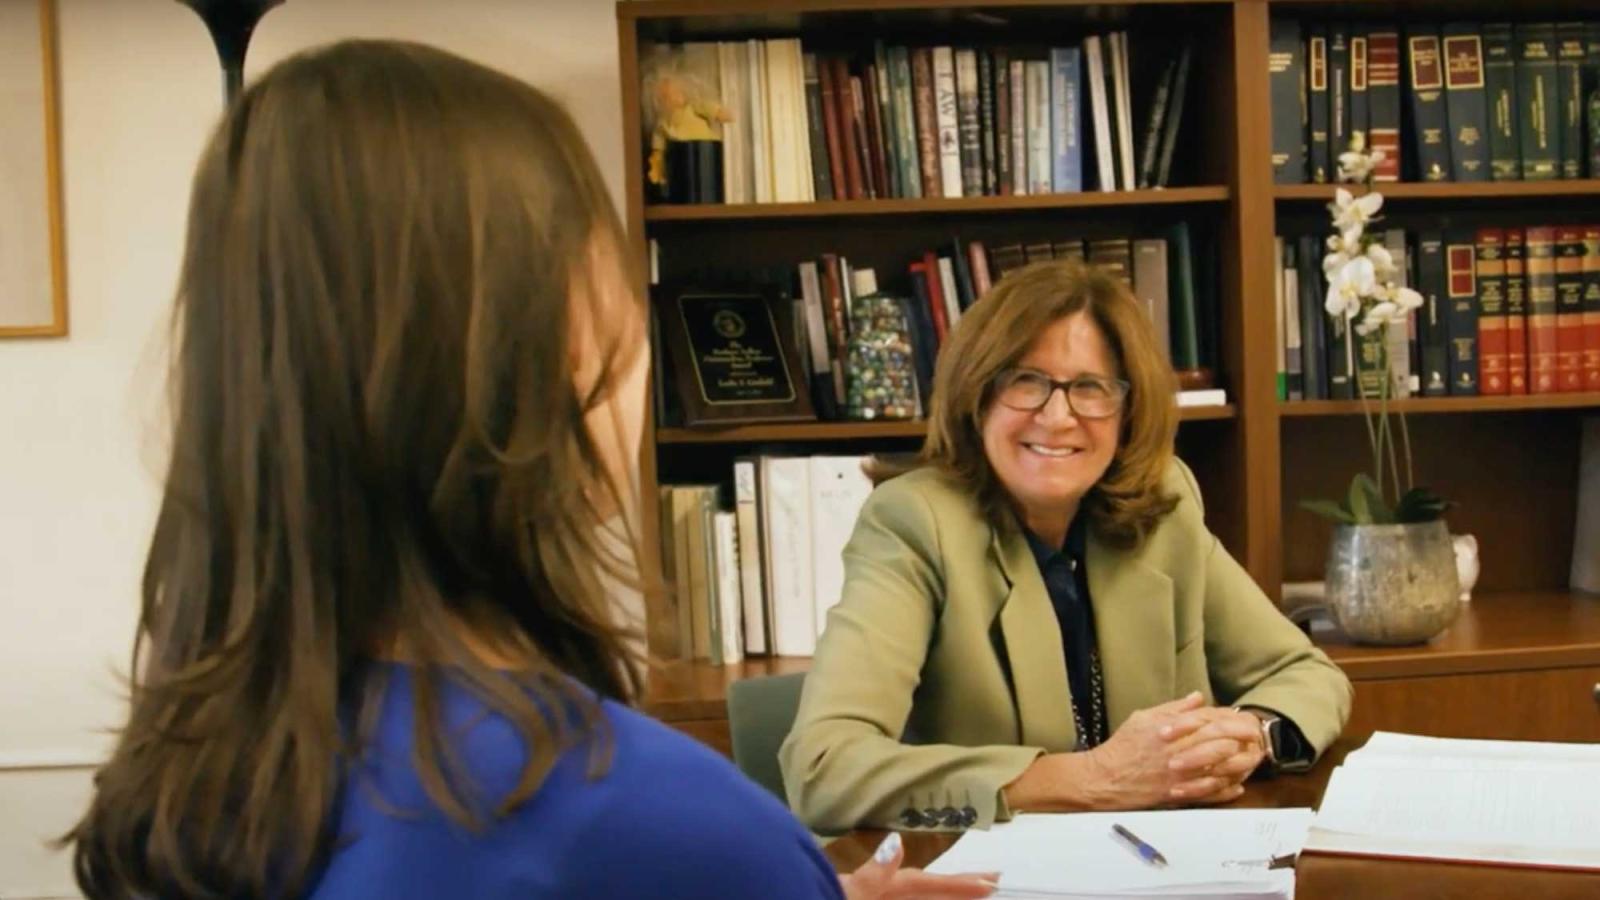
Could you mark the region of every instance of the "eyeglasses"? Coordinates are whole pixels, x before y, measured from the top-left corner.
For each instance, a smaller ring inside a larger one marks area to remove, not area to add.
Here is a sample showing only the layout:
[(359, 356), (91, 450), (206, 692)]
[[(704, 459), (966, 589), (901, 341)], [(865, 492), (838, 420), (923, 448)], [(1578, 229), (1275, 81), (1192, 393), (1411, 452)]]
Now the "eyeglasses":
[(1112, 417), (1120, 410), (1131, 386), (1126, 380), (1085, 375), (1066, 381), (1057, 381), (1039, 372), (1029, 370), (1015, 369), (1004, 372), (995, 382), (995, 398), (1004, 405), (1018, 411), (1037, 412), (1046, 406), (1057, 389), (1061, 389), (1065, 394), (1069, 410), (1078, 418), (1099, 419)]

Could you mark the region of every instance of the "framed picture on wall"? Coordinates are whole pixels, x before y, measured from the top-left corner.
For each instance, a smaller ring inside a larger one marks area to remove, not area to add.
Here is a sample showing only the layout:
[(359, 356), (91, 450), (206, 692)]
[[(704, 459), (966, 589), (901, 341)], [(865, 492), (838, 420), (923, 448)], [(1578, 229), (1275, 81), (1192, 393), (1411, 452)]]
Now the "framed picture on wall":
[(67, 319), (61, 179), (60, 129), (55, 0), (0, 0), (0, 259), (0, 337), (59, 336), (67, 334)]

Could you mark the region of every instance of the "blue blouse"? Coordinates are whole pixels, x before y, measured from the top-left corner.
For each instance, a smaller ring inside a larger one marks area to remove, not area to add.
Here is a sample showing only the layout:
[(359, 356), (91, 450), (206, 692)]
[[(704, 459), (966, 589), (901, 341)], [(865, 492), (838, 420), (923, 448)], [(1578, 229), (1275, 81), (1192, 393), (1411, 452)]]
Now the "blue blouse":
[[(602, 705), (615, 744), (609, 770), (595, 780), (588, 777), (589, 754), (583, 745), (564, 754), (527, 802), (477, 834), (463, 829), (430, 802), (411, 763), (413, 711), (412, 670), (390, 664), (388, 686), (370, 748), (343, 788), (336, 816), (338, 832), (331, 859), (308, 896), (314, 900), (353, 898), (626, 898), (761, 897), (791, 900), (843, 897), (836, 875), (809, 833), (775, 799), (710, 750), (650, 718), (609, 701)], [(463, 763), (491, 803), (514, 787), (526, 750), (515, 729), (462, 687), (441, 689), (442, 719), (455, 736)]]

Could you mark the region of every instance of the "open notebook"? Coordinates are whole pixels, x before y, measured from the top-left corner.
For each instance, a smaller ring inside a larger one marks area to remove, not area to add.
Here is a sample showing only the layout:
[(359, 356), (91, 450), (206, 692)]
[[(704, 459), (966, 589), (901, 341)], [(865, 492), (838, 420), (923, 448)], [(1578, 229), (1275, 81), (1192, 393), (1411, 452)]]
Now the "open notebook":
[(1576, 869), (1600, 869), (1600, 745), (1445, 739), (1378, 732), (1333, 772), (1306, 842), (1306, 851), (1314, 852)]
[[(1313, 814), (1307, 809), (1233, 809), (1071, 814), (1022, 814), (987, 831), (968, 831), (926, 870), (941, 873), (1000, 871), (999, 897), (1078, 898), (1197, 897), (1209, 900), (1291, 898), (1294, 890), (1293, 869), (1268, 869), (1270, 858), (1299, 851)], [(1112, 834), (1112, 824), (1120, 824), (1161, 852), (1169, 860), (1166, 868), (1149, 865)]]

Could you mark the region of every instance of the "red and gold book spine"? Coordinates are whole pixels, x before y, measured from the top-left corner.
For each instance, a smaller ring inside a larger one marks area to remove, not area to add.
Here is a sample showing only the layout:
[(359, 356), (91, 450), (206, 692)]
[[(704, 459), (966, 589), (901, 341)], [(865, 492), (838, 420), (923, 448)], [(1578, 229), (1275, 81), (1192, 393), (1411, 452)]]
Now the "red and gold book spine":
[(1529, 389), (1527, 317), (1526, 249), (1523, 228), (1506, 228), (1504, 237), (1506, 326), (1507, 360), (1507, 381), (1509, 394), (1527, 394)]
[(1583, 391), (1600, 392), (1600, 225), (1588, 225), (1583, 228), (1583, 242), (1584, 248), (1583, 263), (1584, 285), (1581, 317), (1583, 337), (1582, 359)]
[(1526, 228), (1526, 264), (1528, 295), (1529, 389), (1532, 394), (1555, 393), (1558, 389), (1557, 377), (1556, 242), (1555, 229), (1547, 226)]
[(1557, 362), (1557, 391), (1564, 393), (1582, 392), (1583, 386), (1583, 349), (1584, 231), (1581, 226), (1562, 226), (1557, 228), (1556, 245)]
[(1504, 395), (1509, 393), (1508, 370), (1508, 347), (1506, 330), (1504, 232), (1498, 228), (1480, 228), (1476, 235), (1476, 283), (1478, 310), (1479, 366), (1479, 392), (1484, 395)]

